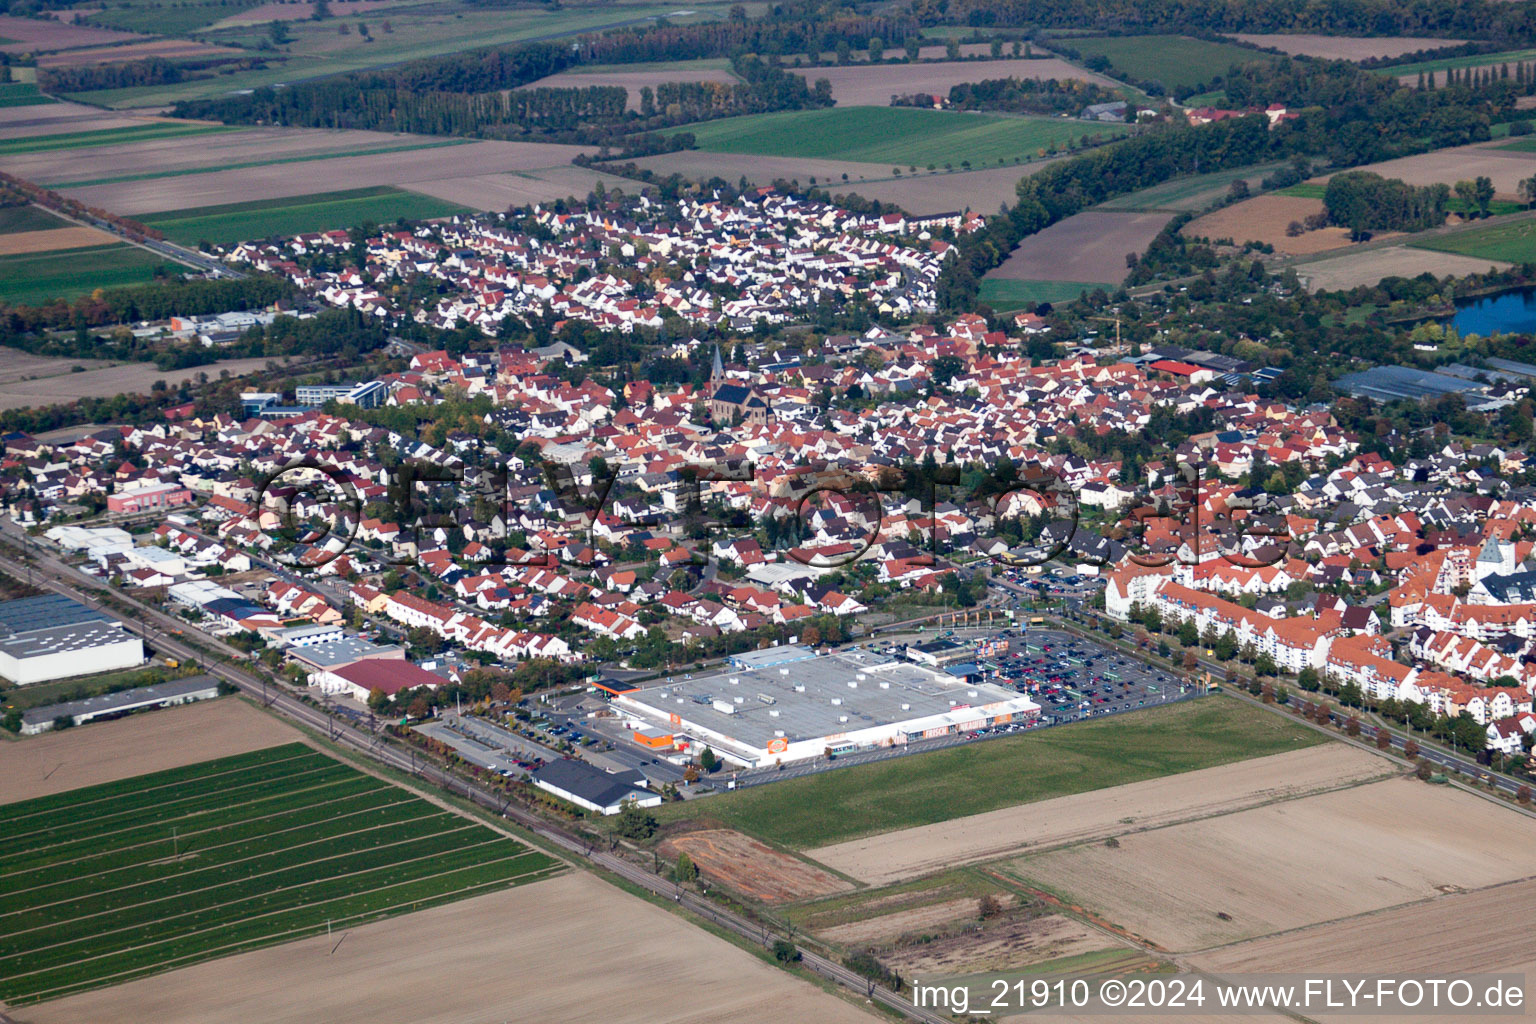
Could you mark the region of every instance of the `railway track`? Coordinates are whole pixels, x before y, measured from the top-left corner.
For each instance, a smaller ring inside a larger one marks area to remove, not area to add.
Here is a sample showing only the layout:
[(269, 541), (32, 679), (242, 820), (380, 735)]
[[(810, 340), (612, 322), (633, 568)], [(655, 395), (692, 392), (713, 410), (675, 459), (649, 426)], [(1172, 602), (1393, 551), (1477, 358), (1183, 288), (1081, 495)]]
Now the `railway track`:
[[(206, 671), (265, 704), (266, 708), (327, 735), (330, 741), (469, 801), (484, 809), (527, 830), (571, 856), (621, 878), (766, 949), (782, 936), (645, 868), (597, 847), (510, 803), (508, 799), (417, 758), (412, 747), (401, 750), (378, 733), (327, 714), (230, 662), (209, 665)], [(916, 1006), (899, 993), (879, 985), (827, 957), (796, 944), (804, 968), (923, 1024), (953, 1024), (949, 1019)], [(31, 552), (33, 583), (87, 604), (96, 604), (98, 600), (68, 581), (72, 574), (97, 583), (45, 552)], [(206, 655), (168, 631), (176, 620), (121, 594), (139, 609), (147, 640), (160, 651), (205, 663)], [(7, 542), (0, 558), (0, 568), (25, 579), (28, 569)], [(240, 651), (208, 637), (209, 645), (229, 657), (244, 657)], [(154, 637), (148, 636), (151, 621), (157, 626)]]

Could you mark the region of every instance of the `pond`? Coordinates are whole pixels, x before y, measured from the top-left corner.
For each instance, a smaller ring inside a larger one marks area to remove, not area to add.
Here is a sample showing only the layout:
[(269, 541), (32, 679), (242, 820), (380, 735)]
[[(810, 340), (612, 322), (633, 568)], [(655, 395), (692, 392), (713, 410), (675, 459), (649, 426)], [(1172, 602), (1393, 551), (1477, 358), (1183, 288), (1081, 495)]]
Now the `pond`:
[(1511, 333), (1530, 334), (1536, 333), (1536, 287), (1457, 301), (1458, 309), (1451, 322), (1460, 335), (1476, 334), (1485, 337), (1498, 333)]

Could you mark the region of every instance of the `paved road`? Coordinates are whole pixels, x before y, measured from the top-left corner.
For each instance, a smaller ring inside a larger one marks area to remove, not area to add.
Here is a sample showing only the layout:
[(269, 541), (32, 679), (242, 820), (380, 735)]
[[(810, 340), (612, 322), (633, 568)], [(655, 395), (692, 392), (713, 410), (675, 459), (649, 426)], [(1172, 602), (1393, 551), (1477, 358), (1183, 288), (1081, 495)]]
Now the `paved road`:
[[(525, 828), (553, 846), (675, 903), (750, 941), (768, 947), (780, 936), (642, 867), (594, 846), (509, 803), (509, 799), (421, 761), (413, 748), (400, 749), (386, 737), (352, 722), (342, 721), (231, 664), (208, 665), (208, 672), (266, 703), (269, 709), (325, 734), (338, 744), (470, 801)], [(923, 1024), (951, 1024), (945, 1018), (912, 1004), (905, 998), (808, 949), (798, 946), (803, 966)], [(35, 548), (33, 561), (48, 574), (34, 579), (38, 585), (93, 605), (98, 599), (78, 588), (85, 584), (99, 589), (100, 583)], [(200, 652), (162, 631), (177, 621), (152, 608), (141, 605), (147, 637), (160, 650), (188, 659), (207, 660)], [(0, 568), (25, 576), (27, 569), (15, 556), (15, 549), (6, 544), (0, 556)], [(200, 635), (199, 640), (236, 657), (241, 653), (220, 642)]]

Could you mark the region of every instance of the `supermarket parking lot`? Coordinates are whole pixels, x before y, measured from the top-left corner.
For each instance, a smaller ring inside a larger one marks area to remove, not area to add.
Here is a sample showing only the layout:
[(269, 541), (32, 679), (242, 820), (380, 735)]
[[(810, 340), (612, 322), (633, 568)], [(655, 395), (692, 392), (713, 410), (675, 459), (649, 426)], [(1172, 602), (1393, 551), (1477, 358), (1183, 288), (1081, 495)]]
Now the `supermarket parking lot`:
[(1042, 707), (1042, 724), (1052, 724), (1135, 710), (1187, 695), (1191, 690), (1168, 671), (1093, 642), (1060, 631), (1036, 629), (1010, 639), (1009, 651), (990, 660), (997, 666), (994, 681), (1032, 695)]

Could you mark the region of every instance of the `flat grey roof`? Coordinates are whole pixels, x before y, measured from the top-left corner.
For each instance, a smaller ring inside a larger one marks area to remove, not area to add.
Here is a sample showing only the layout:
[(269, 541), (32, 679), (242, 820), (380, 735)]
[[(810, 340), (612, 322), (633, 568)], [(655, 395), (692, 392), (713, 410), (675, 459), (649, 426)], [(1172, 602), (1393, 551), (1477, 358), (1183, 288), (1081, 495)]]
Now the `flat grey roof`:
[(17, 659), (22, 659), (75, 651), (83, 651), (131, 640), (138, 640), (138, 636), (123, 629), (119, 623), (108, 620), (83, 622), (46, 629), (35, 629), (26, 633), (0, 640), (0, 651)]
[[(1019, 697), (1015, 691), (991, 684), (967, 684), (948, 675), (866, 651), (850, 651), (791, 662), (767, 669), (732, 671), (667, 683), (625, 695), (625, 700), (637, 702), (663, 716), (671, 714), (761, 748), (781, 731), (792, 742), (938, 715), (966, 705), (981, 705)], [(711, 702), (716, 699), (730, 701), (737, 710), (728, 714), (715, 709)]]
[(111, 621), (104, 613), (62, 595), (49, 594), (0, 602), (0, 636), (7, 636), (72, 624), (96, 621)]
[(370, 656), (378, 657), (387, 653), (400, 652), (401, 648), (396, 645), (379, 646), (357, 637), (344, 637), (336, 640), (289, 649), (286, 653), (293, 658), (321, 668), (331, 668), (343, 666)]
[(784, 645), (745, 652), (731, 656), (730, 661), (744, 669), (760, 669), (816, 657), (815, 652), (810, 646), (794, 644)]
[(176, 698), (218, 687), (218, 680), (210, 675), (204, 674), (179, 680), (30, 709), (22, 713), (23, 722), (29, 724), (49, 722), (61, 716), (99, 715)]

